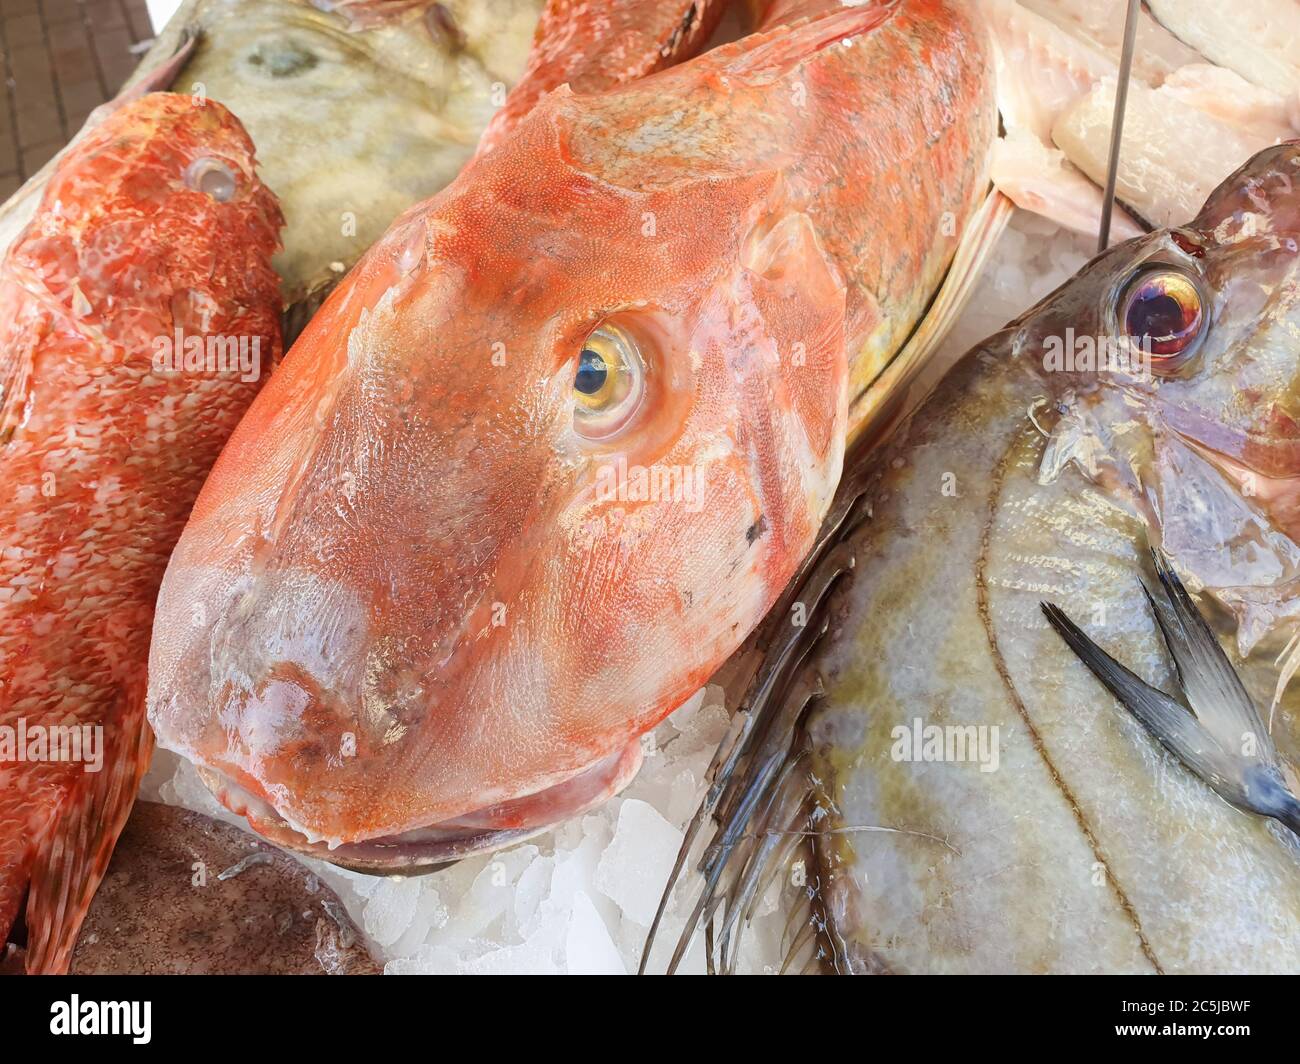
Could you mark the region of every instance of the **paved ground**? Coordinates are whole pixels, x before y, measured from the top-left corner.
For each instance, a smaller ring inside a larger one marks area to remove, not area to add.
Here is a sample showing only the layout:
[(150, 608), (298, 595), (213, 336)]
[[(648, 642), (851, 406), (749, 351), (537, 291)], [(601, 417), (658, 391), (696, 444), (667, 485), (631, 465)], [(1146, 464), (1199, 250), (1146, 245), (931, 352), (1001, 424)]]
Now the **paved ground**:
[(0, 0), (0, 43), (6, 82), (4, 98), (0, 102), (0, 202), (66, 143), (93, 108), (114, 94), (138, 61), (130, 50), (133, 44), (153, 37), (143, 0)]

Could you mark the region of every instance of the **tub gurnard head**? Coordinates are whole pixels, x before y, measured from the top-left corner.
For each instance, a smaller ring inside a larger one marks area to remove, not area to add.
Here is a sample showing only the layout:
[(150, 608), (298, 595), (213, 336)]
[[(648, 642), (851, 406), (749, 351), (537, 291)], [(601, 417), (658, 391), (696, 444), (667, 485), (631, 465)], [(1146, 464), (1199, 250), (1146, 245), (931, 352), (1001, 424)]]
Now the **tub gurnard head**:
[(381, 869), (437, 863), (519, 837), (589, 807), (626, 784), (641, 761), (639, 737), (697, 689), (761, 618), (807, 550), (839, 476), (845, 424), (844, 288), (803, 213), (789, 209), (779, 175), (683, 170), (628, 187), (605, 179), (575, 151), (574, 98), (561, 89), (434, 200), (401, 218), (320, 311), (239, 428), (199, 499), (161, 591), (150, 666), (150, 717), (161, 742), (194, 760), (220, 798), (268, 836), (358, 867)]

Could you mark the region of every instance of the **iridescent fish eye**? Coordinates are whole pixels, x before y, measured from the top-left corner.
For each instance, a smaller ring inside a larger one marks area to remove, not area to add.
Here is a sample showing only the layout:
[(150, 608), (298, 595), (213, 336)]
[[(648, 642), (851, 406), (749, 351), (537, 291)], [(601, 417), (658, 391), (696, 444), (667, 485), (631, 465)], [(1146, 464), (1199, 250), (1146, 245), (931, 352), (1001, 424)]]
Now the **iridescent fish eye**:
[(1151, 356), (1153, 370), (1158, 373), (1172, 373), (1185, 364), (1194, 352), (1205, 323), (1203, 299), (1196, 283), (1188, 274), (1176, 269), (1160, 268), (1141, 272), (1128, 285), (1121, 298), (1119, 319), (1125, 336), (1137, 347)]
[(236, 175), (228, 164), (221, 160), (209, 157), (204, 157), (194, 161), (187, 167), (184, 178), (188, 187), (208, 195), (218, 202), (227, 202), (233, 198), (237, 188)]
[(612, 436), (627, 424), (640, 405), (645, 389), (645, 368), (638, 345), (627, 332), (606, 322), (588, 336), (579, 354), (572, 389), (574, 400), (574, 423), (576, 431), (585, 438), (597, 440)]

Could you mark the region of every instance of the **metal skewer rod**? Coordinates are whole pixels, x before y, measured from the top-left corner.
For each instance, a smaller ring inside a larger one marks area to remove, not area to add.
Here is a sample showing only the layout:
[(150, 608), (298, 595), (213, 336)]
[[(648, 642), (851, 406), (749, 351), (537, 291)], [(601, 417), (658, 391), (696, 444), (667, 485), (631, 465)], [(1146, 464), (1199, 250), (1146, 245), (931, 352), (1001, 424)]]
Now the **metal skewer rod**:
[(1134, 51), (1140, 0), (1129, 0), (1127, 10), (1122, 51), (1116, 89), (1115, 105), (1112, 123), (1106, 186), (1104, 192), (1098, 244), (1098, 252), (1104, 251), (1108, 245), (1115, 197), (1120, 148)]

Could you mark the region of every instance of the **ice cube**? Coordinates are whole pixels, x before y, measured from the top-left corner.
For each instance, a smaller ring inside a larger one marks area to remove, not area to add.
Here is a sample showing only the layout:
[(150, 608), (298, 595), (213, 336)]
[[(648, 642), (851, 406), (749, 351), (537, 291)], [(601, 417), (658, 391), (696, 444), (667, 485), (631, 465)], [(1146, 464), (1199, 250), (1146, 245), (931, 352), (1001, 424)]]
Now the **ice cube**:
[(413, 878), (387, 878), (382, 881), (368, 900), (363, 913), (363, 929), (379, 946), (388, 947), (397, 942), (415, 919), (420, 893), (420, 881)]
[(539, 907), (549, 891), (554, 862), (554, 858), (538, 856), (521, 874), (516, 885), (514, 897), (514, 912), (516, 924), (521, 935), (526, 937), (533, 928)]
[(391, 960), (385, 965), (385, 975), (437, 975), (458, 974), (462, 967), (460, 959), (455, 951), (441, 946), (430, 946), (426, 945), (418, 948), (412, 955)]
[(501, 940), (508, 941), (515, 937), (513, 904), (516, 882), (524, 870), (537, 858), (539, 851), (535, 845), (526, 844), (489, 855), (478, 874), (453, 911), (453, 915), (447, 926), (448, 937), (484, 937), (509, 913), (509, 927), (500, 926)]
[(558, 921), (543, 925), (538, 932), (520, 944), (493, 950), (461, 966), (462, 971), (472, 974), (559, 974), (561, 970), (555, 959), (556, 951), (564, 932), (563, 924)]
[(627, 974), (627, 970), (605, 924), (592, 901), (585, 891), (580, 891), (575, 895), (565, 943), (566, 968), (569, 974), (600, 975)]
[(625, 917), (645, 927), (650, 925), (684, 835), (648, 803), (629, 798), (622, 803), (614, 838), (601, 856), (595, 875), (595, 887), (619, 906)]

